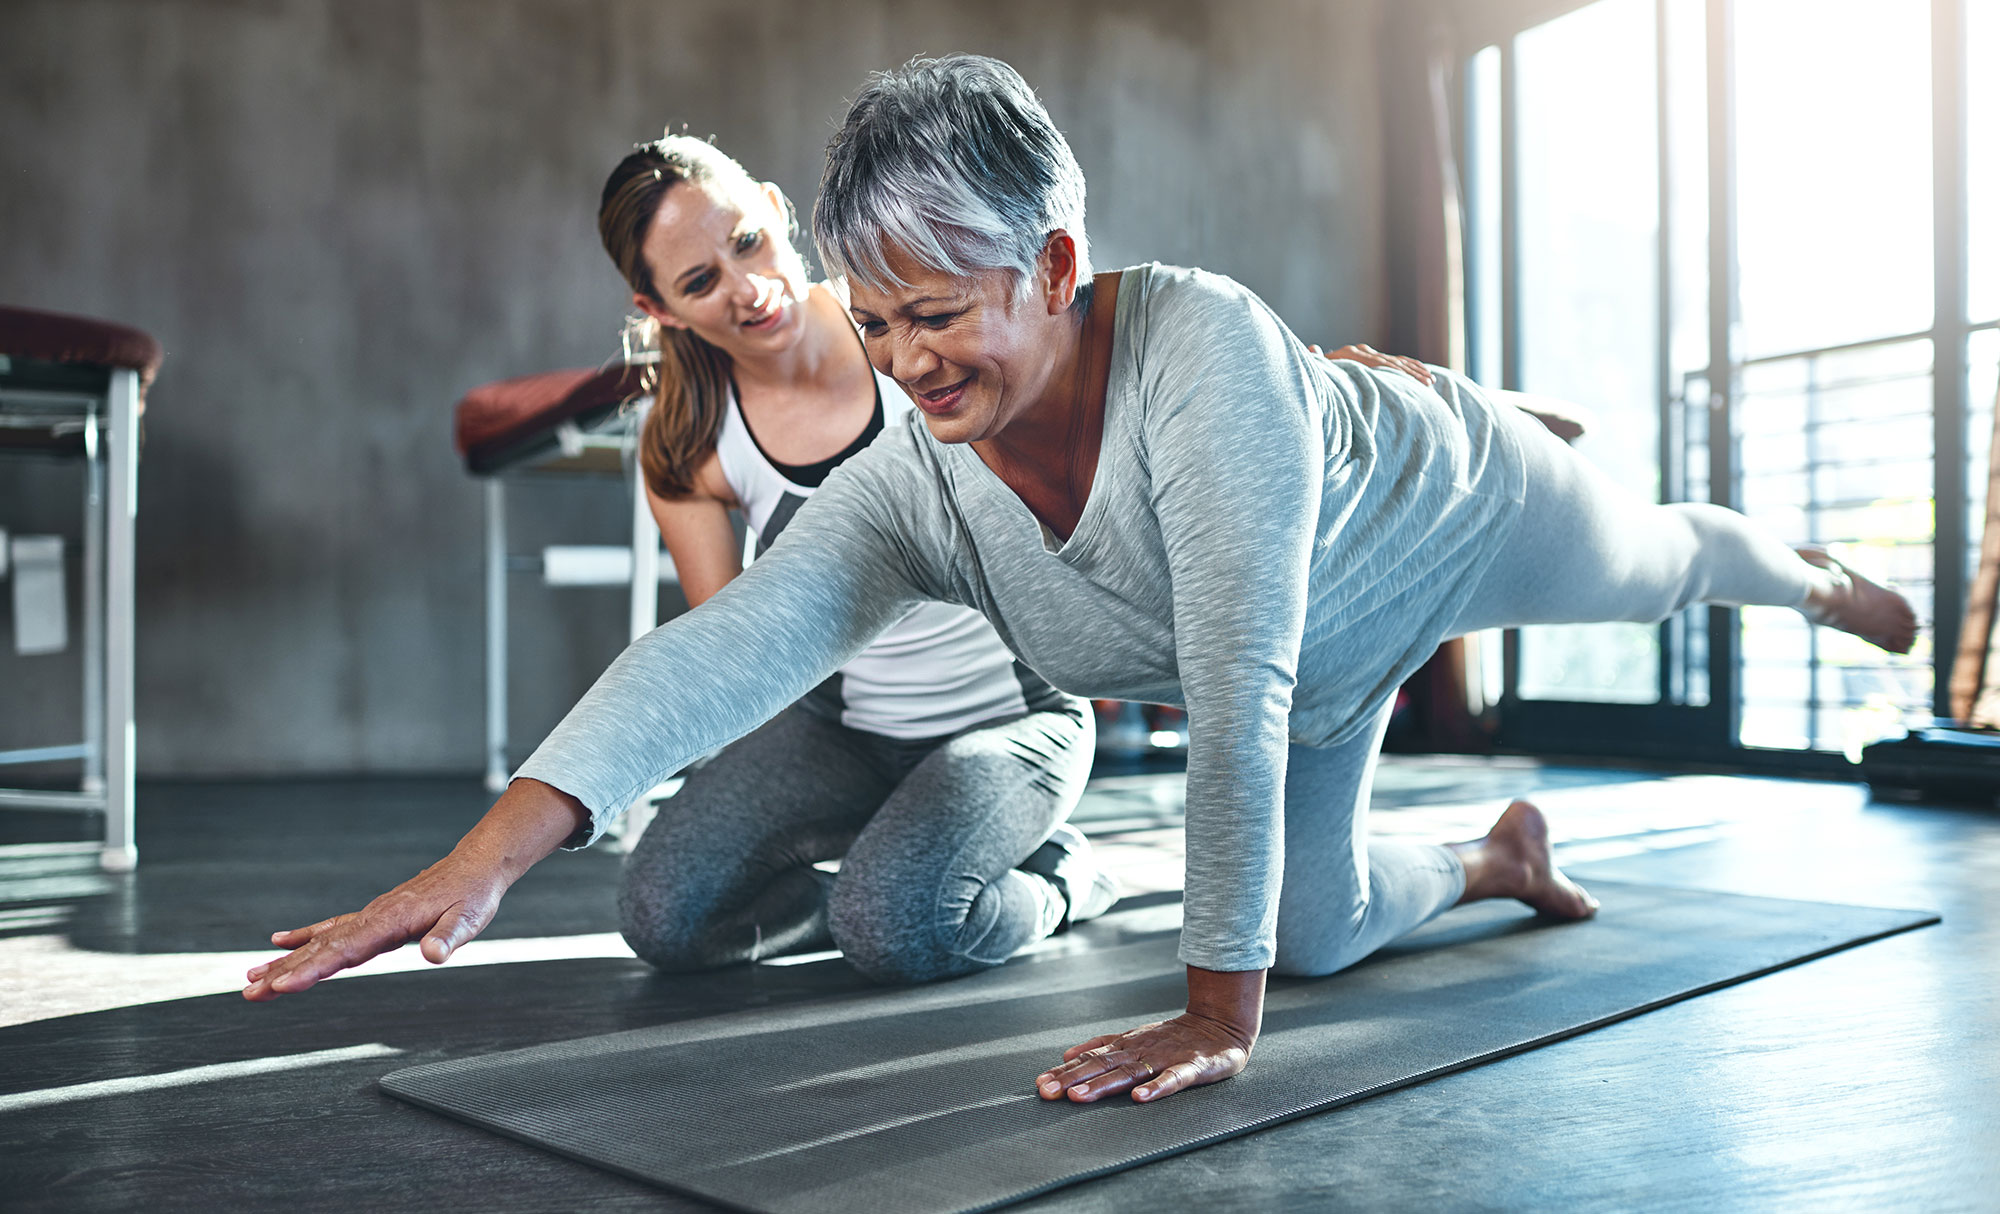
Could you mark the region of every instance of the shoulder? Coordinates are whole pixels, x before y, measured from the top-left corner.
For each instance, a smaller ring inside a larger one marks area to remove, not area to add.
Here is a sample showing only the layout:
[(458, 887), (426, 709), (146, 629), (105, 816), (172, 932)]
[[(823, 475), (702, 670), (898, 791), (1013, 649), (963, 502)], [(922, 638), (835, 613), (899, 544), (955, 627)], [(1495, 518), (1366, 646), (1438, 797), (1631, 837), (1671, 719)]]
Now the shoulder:
[(714, 449), (702, 466), (700, 477), (705, 477), (733, 498), (744, 497), (749, 479), (764, 461), (749, 432), (733, 387), (726, 386), (722, 417), (717, 429)]
[(726, 474), (719, 451), (712, 451), (696, 471), (694, 481), (697, 495), (713, 499), (733, 507), (739, 505), (740, 494)]
[(1224, 274), (1155, 263), (1125, 270), (1120, 282), (1118, 304), (1120, 340), (1143, 369), (1154, 368), (1178, 376), (1186, 373), (1190, 363), (1208, 363), (1237, 351), (1260, 348), (1275, 356), (1290, 342), (1289, 330), (1252, 290)]
[(701, 503), (719, 503), (730, 508), (739, 508), (741, 495), (727, 473), (719, 450), (712, 450), (695, 469), (691, 477), (691, 491), (684, 495), (671, 498), (662, 498), (648, 485), (645, 490), (648, 500), (670, 509), (676, 506)]
[(1178, 399), (1191, 392), (1221, 389), (1242, 378), (1278, 374), (1290, 380), (1304, 357), (1304, 348), (1271, 309), (1250, 289), (1223, 274), (1155, 264), (1126, 271), (1119, 287), (1118, 326), (1126, 373), (1134, 377), (1147, 397), (1163, 392)]
[(1240, 317), (1247, 309), (1270, 315), (1262, 300), (1249, 288), (1226, 275), (1198, 269), (1153, 263), (1125, 270), (1120, 285), (1121, 300), (1136, 287), (1134, 300), (1139, 306), (1136, 310), (1152, 323), (1199, 323), (1212, 318)]

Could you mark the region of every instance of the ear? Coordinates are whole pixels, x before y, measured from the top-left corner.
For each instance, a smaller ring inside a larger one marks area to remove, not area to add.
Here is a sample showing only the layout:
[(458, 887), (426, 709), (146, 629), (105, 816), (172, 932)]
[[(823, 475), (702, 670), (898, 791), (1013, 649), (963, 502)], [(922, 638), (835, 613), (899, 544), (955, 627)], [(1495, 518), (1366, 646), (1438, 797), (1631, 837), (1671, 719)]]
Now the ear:
[(760, 191), (775, 213), (784, 223), (788, 229), (795, 225), (795, 213), (789, 199), (775, 182), (766, 181), (759, 184)]
[(1074, 238), (1065, 230), (1059, 228), (1050, 235), (1038, 260), (1039, 288), (1049, 315), (1061, 315), (1072, 306), (1079, 288), (1079, 267)]
[(647, 296), (636, 293), (632, 296), (634, 306), (641, 312), (664, 328), (685, 329), (689, 326), (676, 317), (657, 301)]

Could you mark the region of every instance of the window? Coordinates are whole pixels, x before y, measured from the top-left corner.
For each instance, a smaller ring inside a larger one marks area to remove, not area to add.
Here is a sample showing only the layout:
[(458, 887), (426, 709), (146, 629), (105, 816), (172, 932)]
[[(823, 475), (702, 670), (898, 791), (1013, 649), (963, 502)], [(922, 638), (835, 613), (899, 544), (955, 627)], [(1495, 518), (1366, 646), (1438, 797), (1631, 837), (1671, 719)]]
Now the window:
[[(2000, 73), (1970, 68), (2000, 61), (2000, 5), (1935, 0), (1946, 21), (1932, 30), (1933, 0), (1599, 0), (1471, 54), (1464, 68), (1469, 350), (1475, 379), (1574, 400), (1592, 410), (1596, 423), (1578, 450), (1623, 482), (1664, 500), (1711, 500), (1739, 508), (1791, 543), (1817, 542), (1909, 591), (1923, 618), (1956, 622), (1980, 536), (1994, 395), (2000, 375)], [(1749, 608), (1732, 618), (1698, 609), (1662, 627), (1619, 625), (1520, 630), (1506, 676), (1509, 706), (1583, 702), (1701, 714), (1705, 733), (1735, 747), (1846, 752), (1930, 715), (1938, 660), (1928, 626), (1913, 655), (1892, 658), (1848, 636), (1808, 628), (1793, 611)], [(1934, 49), (1961, 56), (1965, 102), (1943, 134), (1964, 144), (1934, 163), (1932, 113), (1954, 73), (1932, 77)], [(1937, 316), (1938, 266), (1964, 257), (1966, 314)], [(1933, 200), (1962, 187), (1968, 202), (1963, 228)], [(1711, 63), (1710, 20), (1719, 20), (1727, 63)], [(1575, 739), (1514, 737), (1522, 745), (1575, 749)], [(1707, 173), (1719, 156), (1731, 176), (1712, 194)], [(1728, 621), (1713, 649), (1708, 628)]]

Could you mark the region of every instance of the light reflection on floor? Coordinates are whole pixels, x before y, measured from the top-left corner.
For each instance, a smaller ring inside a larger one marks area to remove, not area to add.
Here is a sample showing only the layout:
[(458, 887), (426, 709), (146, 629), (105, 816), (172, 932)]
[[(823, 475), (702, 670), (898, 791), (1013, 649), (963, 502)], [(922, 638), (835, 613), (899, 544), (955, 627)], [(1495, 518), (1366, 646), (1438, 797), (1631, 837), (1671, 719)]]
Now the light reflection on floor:
[[(277, 951), (158, 954), (107, 954), (77, 948), (61, 935), (35, 934), (0, 940), (0, 1027), (68, 1015), (241, 990), (246, 970), (277, 955)], [(581, 958), (634, 957), (617, 932), (587, 935), (474, 941), (461, 948), (448, 964), (456, 967)], [(334, 978), (414, 971), (431, 967), (414, 947), (405, 947)]]

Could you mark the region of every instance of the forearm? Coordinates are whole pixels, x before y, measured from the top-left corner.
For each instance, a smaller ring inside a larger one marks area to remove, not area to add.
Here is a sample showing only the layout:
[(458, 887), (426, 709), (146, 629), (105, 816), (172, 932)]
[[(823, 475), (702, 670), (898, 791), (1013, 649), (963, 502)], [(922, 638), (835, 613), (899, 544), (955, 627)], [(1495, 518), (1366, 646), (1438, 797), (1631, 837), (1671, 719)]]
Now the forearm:
[(1260, 1030), (1267, 970), (1217, 971), (1187, 966), (1188, 1013), (1215, 1022), (1239, 1039), (1245, 1048), (1255, 1041)]
[(524, 778), (514, 780), (486, 814), (454, 847), (452, 857), (500, 874), (509, 886), (534, 865), (561, 846), (564, 842), (589, 827), (590, 816), (586, 807), (576, 798), (536, 779)]

